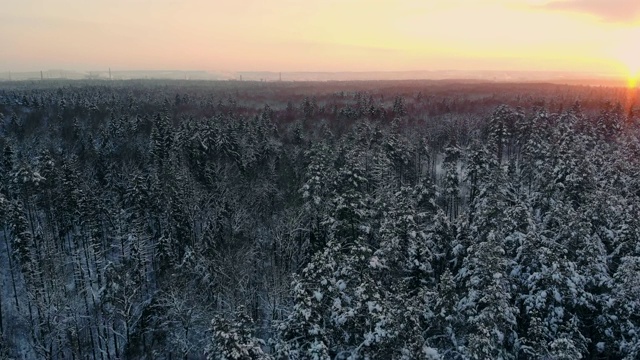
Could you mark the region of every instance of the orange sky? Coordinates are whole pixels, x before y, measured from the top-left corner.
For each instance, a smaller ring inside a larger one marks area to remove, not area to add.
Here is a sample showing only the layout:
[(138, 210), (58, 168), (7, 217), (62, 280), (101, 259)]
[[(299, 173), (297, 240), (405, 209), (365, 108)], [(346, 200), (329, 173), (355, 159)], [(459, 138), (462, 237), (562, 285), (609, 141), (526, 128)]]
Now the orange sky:
[(0, 71), (32, 71), (44, 69), (96, 70), (110, 67), (115, 70), (161, 69), (243, 71), (384, 71), (453, 69), (462, 70), (568, 70), (602, 72), (640, 71), (640, 1), (635, 0), (265, 0), (3, 0), (0, 9)]

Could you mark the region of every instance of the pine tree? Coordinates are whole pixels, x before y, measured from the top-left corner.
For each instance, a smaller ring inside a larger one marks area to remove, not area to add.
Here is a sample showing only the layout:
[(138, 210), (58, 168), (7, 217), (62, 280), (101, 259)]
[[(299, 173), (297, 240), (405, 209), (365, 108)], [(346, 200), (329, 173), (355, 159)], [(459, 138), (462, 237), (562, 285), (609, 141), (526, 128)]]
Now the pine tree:
[(505, 149), (510, 143), (511, 138), (515, 125), (522, 116), (518, 111), (516, 111), (505, 105), (499, 105), (494, 111), (489, 122), (489, 145), (495, 152), (498, 164), (501, 164), (504, 157), (503, 154)]
[(216, 316), (211, 322), (211, 335), (210, 342), (205, 351), (207, 360), (263, 360), (270, 359), (270, 356), (264, 353), (261, 347), (265, 342), (253, 336), (253, 321), (245, 313), (244, 308), (240, 307), (235, 313), (235, 319), (231, 321), (220, 316)]
[[(640, 282), (637, 275), (640, 270), (640, 257), (636, 256), (628, 256), (621, 259), (621, 263), (613, 278), (614, 284), (611, 293), (613, 295), (606, 304), (604, 318), (600, 319), (606, 326), (605, 334), (610, 337), (606, 342), (611, 344), (611, 348), (607, 348), (601, 349), (609, 353), (614, 353), (618, 357), (626, 359), (634, 359), (640, 357), (640, 320), (638, 314), (640, 314)], [(604, 348), (605, 342), (602, 342)], [(595, 345), (598, 347), (600, 343)]]
[(458, 164), (458, 160), (460, 156), (460, 151), (455, 145), (445, 148), (445, 155), (443, 163), (444, 177), (442, 187), (442, 192), (446, 200), (446, 205), (445, 207), (448, 215), (451, 220), (455, 219), (458, 215), (459, 199), (460, 192), (459, 185)]
[(340, 244), (336, 241), (330, 241), (324, 251), (316, 255), (294, 282), (294, 305), (292, 313), (278, 328), (279, 340), (276, 345), (277, 358), (302, 359), (389, 358), (400, 349), (396, 340), (401, 323), (397, 323), (401, 318), (392, 295), (385, 290), (378, 278), (387, 274), (387, 268), (368, 247), (356, 244)]
[(465, 353), (472, 359), (516, 359), (516, 345), (518, 336), (516, 330), (516, 318), (519, 310), (513, 305), (512, 284), (508, 270), (508, 262), (501, 241), (492, 230), (487, 236), (486, 240), (475, 244), (468, 250), (468, 254), (458, 276), (464, 283), (467, 293), (459, 301), (458, 306), (466, 318), (465, 322), (468, 327), (467, 340)]
[(394, 100), (393, 105), (392, 111), (396, 117), (402, 117), (407, 115), (407, 112), (404, 98), (400, 96), (396, 96)]

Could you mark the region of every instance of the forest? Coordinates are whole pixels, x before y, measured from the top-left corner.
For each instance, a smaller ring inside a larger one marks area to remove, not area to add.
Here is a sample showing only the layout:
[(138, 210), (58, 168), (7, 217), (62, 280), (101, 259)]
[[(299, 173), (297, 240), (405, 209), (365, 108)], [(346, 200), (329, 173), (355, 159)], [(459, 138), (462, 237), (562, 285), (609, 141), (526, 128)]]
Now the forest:
[(637, 89), (530, 83), (498, 83), (471, 81), (399, 81), (285, 82), (136, 80), (117, 81), (75, 81), (0, 82), (0, 359), (149, 359), (292, 360), (423, 359), (640, 359), (640, 106)]

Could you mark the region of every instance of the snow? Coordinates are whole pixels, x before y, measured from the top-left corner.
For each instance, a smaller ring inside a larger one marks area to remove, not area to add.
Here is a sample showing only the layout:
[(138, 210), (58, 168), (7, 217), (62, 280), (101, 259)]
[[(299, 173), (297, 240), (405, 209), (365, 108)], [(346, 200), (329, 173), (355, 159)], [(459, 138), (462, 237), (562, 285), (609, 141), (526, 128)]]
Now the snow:
[(383, 267), (382, 263), (381, 263), (379, 258), (377, 256), (373, 256), (371, 258), (370, 257), (369, 266), (375, 269), (375, 268), (379, 268)]
[(422, 351), (425, 357), (425, 360), (438, 360), (442, 359), (442, 358), (437, 350), (433, 348), (426, 345), (424, 345), (422, 349)]
[(339, 291), (344, 291), (346, 288), (346, 283), (345, 281), (341, 279), (336, 284)]

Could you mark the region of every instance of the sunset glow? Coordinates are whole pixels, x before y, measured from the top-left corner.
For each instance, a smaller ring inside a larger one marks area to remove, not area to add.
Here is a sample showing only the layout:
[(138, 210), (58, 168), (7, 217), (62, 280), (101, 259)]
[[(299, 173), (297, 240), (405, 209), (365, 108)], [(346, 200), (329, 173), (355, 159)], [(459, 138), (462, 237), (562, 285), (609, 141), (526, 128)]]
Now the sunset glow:
[(640, 28), (636, 27), (632, 27), (618, 38), (616, 40), (616, 44), (611, 53), (612, 57), (618, 60), (620, 72), (621, 72), (628, 78), (628, 87), (637, 87), (640, 74), (640, 45)]
[[(0, 71), (34, 71), (44, 69), (166, 69), (244, 71), (391, 71), (418, 70), (525, 70), (572, 71), (637, 76), (640, 64), (637, 47), (630, 50), (638, 41), (640, 2), (623, 0), (606, 1), (607, 6), (594, 6), (601, 0), (492, 0), (479, 2), (474, 0), (394, 0), (332, 0), (316, 1), (276, 0), (267, 2), (255, 0), (221, 1), (189, 0), (176, 1), (164, 0), (67, 0), (55, 1), (29, 0), (5, 0), (0, 12)], [(620, 62), (629, 69), (621, 69)]]
[(622, 58), (623, 62), (627, 68), (628, 72), (628, 83), (629, 87), (637, 87), (640, 74), (640, 49), (636, 48), (633, 48), (626, 57)]
[(631, 72), (628, 79), (628, 87), (633, 88), (639, 87), (638, 86), (639, 74), (637, 70), (635, 72)]

